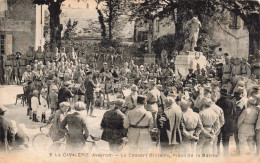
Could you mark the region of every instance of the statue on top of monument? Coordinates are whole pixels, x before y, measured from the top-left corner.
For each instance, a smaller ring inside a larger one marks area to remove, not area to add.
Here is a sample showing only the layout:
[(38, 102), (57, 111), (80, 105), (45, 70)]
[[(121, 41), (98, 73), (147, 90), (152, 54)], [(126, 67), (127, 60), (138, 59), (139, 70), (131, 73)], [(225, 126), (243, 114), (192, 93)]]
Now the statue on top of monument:
[(184, 30), (188, 31), (189, 33), (189, 34), (188, 38), (185, 39), (184, 48), (183, 46), (183, 51), (187, 52), (188, 51), (195, 51), (194, 48), (197, 47), (197, 43), (199, 32), (200, 27), (201, 29), (201, 23), (198, 19), (197, 17), (193, 17), (192, 19), (187, 22), (184, 26)]

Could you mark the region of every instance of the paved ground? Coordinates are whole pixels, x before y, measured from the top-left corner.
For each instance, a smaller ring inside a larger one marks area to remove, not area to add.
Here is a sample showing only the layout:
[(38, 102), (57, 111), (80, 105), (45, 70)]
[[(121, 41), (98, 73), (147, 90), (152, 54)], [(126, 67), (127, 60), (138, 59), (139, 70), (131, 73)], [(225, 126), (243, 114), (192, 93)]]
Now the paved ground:
[[(15, 103), (16, 95), (22, 93), (23, 91), (21, 86), (11, 85), (7, 85), (9, 86), (0, 86), (0, 104), (5, 106), (8, 109), (6, 113), (6, 117), (8, 117), (8, 119), (13, 120), (18, 124), (23, 124), (26, 126), (28, 137), (29, 135), (30, 140), (29, 149), (33, 150), (31, 141), (35, 135), (41, 133), (39, 129), (42, 126), (46, 124), (44, 123), (38, 122), (36, 123), (34, 122), (26, 116), (27, 112), (27, 105), (23, 106), (20, 101), (18, 101), (16, 106)], [(102, 131), (100, 127), (101, 120), (105, 111), (106, 110), (103, 110), (95, 109), (94, 114), (96, 116), (95, 118), (91, 117), (88, 117), (88, 119), (90, 130), (91, 135), (95, 136), (100, 137), (102, 133)], [(108, 146), (106, 142), (100, 141), (97, 143), (98, 147), (104, 149), (108, 149)], [(41, 110), (46, 110), (49, 114), (50, 110), (46, 107), (44, 107), (45, 103), (46, 103), (44, 99), (41, 99)], [(39, 112), (38, 116), (39, 120), (41, 118), (39, 116), (42, 114)], [(84, 113), (86, 117), (86, 111), (83, 111), (82, 115)], [(47, 130), (43, 129), (44, 132), (47, 133)]]

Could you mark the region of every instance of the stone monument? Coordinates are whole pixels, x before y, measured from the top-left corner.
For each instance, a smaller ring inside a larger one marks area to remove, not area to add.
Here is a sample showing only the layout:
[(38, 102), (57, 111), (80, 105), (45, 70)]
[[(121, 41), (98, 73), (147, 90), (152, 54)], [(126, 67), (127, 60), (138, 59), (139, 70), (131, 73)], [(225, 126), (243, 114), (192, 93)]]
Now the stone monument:
[(201, 24), (197, 17), (193, 17), (192, 19), (187, 22), (184, 26), (184, 30), (188, 31), (189, 32), (189, 36), (185, 39), (185, 42), (183, 48), (179, 53), (175, 60), (175, 73), (176, 75), (181, 74), (182, 77), (186, 77), (188, 73), (188, 69), (196, 69), (196, 65), (199, 64), (201, 68), (205, 68), (207, 63), (206, 57), (204, 56), (202, 52), (198, 52), (193, 49), (196, 47), (197, 47), (197, 43), (199, 32), (200, 27), (201, 29)]

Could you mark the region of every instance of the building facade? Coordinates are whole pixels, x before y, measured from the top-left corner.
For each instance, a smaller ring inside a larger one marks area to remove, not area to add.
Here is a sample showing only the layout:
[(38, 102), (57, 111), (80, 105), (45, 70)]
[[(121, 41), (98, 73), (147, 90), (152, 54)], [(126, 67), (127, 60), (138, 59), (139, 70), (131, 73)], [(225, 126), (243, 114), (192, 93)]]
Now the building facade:
[(47, 6), (41, 6), (33, 4), (32, 0), (22, 0), (18, 1), (14, 0), (1, 0), (0, 23), (1, 45), (1, 55), (9, 55), (13, 53), (19, 52), (24, 53), (28, 50), (29, 46), (34, 47), (35, 51), (40, 45), (43, 49), (44, 42), (45, 44), (45, 39), (43, 35), (44, 17), (43, 10), (45, 10)]

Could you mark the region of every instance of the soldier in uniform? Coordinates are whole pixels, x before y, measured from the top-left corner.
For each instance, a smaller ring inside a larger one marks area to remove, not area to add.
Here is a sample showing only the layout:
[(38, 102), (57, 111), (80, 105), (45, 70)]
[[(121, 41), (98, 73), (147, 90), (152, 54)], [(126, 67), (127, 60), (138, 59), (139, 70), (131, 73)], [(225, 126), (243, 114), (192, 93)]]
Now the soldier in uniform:
[(107, 57), (106, 58), (107, 53), (106, 55), (107, 51), (107, 50), (103, 45), (100, 49), (100, 53), (98, 59), (99, 61), (100, 57), (103, 57), (104, 59), (105, 62)]
[(25, 59), (26, 56), (25, 55), (21, 55), (21, 57), (18, 61), (19, 69), (19, 79), (21, 83), (23, 73), (26, 71), (26, 57)]
[(238, 124), (237, 122), (238, 130), (238, 136), (239, 142), (240, 154), (242, 155), (246, 154), (246, 146), (248, 143), (250, 154), (254, 154), (255, 144), (255, 126), (257, 121), (258, 115), (258, 110), (256, 105), (258, 100), (252, 97), (248, 99), (248, 105), (246, 109), (244, 109), (238, 119)]
[(168, 65), (168, 54), (166, 50), (162, 50), (161, 55), (161, 67), (163, 67), (163, 68)]
[(67, 55), (65, 51), (65, 47), (62, 47), (61, 49), (60, 58), (61, 62), (63, 62), (67, 61)]
[(131, 88), (131, 93), (128, 97), (127, 95), (124, 105), (126, 108), (125, 114), (127, 114), (128, 111), (134, 109), (137, 105), (137, 100), (138, 92), (137, 94), (138, 88), (136, 85), (132, 85)]
[(219, 84), (219, 82), (215, 80), (214, 79), (211, 83), (211, 98), (214, 103), (220, 98), (220, 90), (218, 86)]
[(251, 75), (251, 67), (247, 62), (245, 58), (242, 58), (241, 67), (241, 74), (243, 78), (244, 76), (247, 80)]
[(133, 152), (137, 153), (140, 152), (146, 152), (148, 151), (150, 146), (151, 146), (151, 139), (149, 129), (153, 129), (153, 120), (151, 112), (145, 110), (144, 106), (146, 103), (146, 98), (143, 96), (138, 96), (137, 99), (137, 105), (135, 109), (129, 111), (126, 118), (124, 120), (124, 128), (129, 130), (128, 131), (128, 143), (130, 150), (131, 154)]
[(34, 84), (35, 88), (38, 92), (38, 98), (39, 104), (41, 104), (40, 99), (41, 96), (40, 96), (42, 88), (43, 88), (43, 79), (42, 81), (43, 77), (43, 73), (41, 68), (41, 64), (38, 64), (37, 67), (38, 68), (33, 71)]
[(99, 51), (99, 47), (96, 43), (94, 46), (94, 55), (95, 61), (99, 61), (99, 54), (100, 56)]
[(35, 58), (35, 54), (34, 49), (33, 47), (29, 46), (29, 48), (27, 52), (26, 51), (27, 65), (30, 64), (30, 66), (33, 62)]
[(56, 46), (56, 48), (55, 52), (52, 57), (53, 63), (54, 61), (57, 65), (57, 63), (60, 59), (61, 57), (61, 53), (60, 55), (59, 50)]
[(227, 79), (225, 80), (229, 80), (231, 77), (232, 68), (230, 62), (229, 58), (226, 58), (225, 63), (222, 68), (222, 74), (223, 72), (222, 80)]
[(197, 144), (197, 154), (201, 154), (199, 153), (206, 154), (212, 154), (213, 142), (214, 139), (220, 128), (219, 119), (218, 115), (217, 115), (213, 109), (211, 109), (212, 103), (211, 99), (210, 98), (204, 97), (201, 102), (202, 102), (202, 109), (199, 113), (202, 123), (203, 127), (202, 131), (199, 137), (199, 140)]
[(2, 84), (3, 86), (4, 82), (4, 59), (2, 55), (0, 55), (0, 84)]
[(45, 51), (44, 55), (45, 59), (44, 57), (46, 64), (48, 62), (52, 62), (53, 56), (53, 52), (50, 51), (50, 47), (48, 46)]
[(45, 56), (43, 52), (42, 51), (41, 47), (39, 46), (37, 51), (35, 55), (35, 59), (39, 61), (40, 62), (41, 61), (44, 65), (45, 63)]
[(232, 94), (233, 87), (231, 83), (230, 84), (230, 79), (227, 79), (223, 78), (222, 81), (221, 89), (226, 89), (228, 94)]
[(5, 83), (9, 85), (12, 81), (12, 73), (13, 69), (12, 60), (12, 56), (8, 55), (7, 54), (7, 58), (4, 64), (4, 73), (5, 73), (4, 75), (5, 79)]
[(147, 102), (146, 109), (152, 113), (153, 118), (153, 122), (155, 129), (156, 127), (156, 121), (158, 110), (158, 106), (159, 98), (161, 93), (160, 92), (156, 87), (156, 82), (154, 80), (150, 80), (149, 83), (149, 91), (147, 95)]
[(194, 154), (196, 150), (195, 148), (196, 146), (197, 141), (199, 140), (199, 136), (201, 132), (203, 127), (202, 124), (199, 114), (194, 112), (193, 111), (190, 107), (190, 100), (188, 96), (184, 95), (181, 97), (180, 106), (180, 107), (183, 113), (183, 117), (182, 126), (181, 130), (183, 139), (182, 142), (181, 149), (182, 147), (182, 153), (189, 154)]
[(12, 62), (13, 68), (13, 72), (12, 72), (14, 79), (14, 81), (17, 85), (19, 82), (19, 61), (18, 63), (19, 59), (16, 58), (14, 54)]
[(73, 47), (71, 48), (70, 61), (71, 61), (75, 64), (78, 58), (77, 54), (74, 49)]
[(168, 76), (174, 76), (174, 72), (173, 71), (170, 67), (169, 64), (167, 68), (163, 70), (162, 75), (163, 73), (162, 84), (164, 87), (165, 88), (166, 87), (167, 79)]
[(234, 83), (237, 79), (238, 78), (242, 77), (241, 76), (241, 68), (240, 59), (238, 58), (236, 58), (234, 62), (234, 66), (233, 64), (231, 74), (233, 85)]

